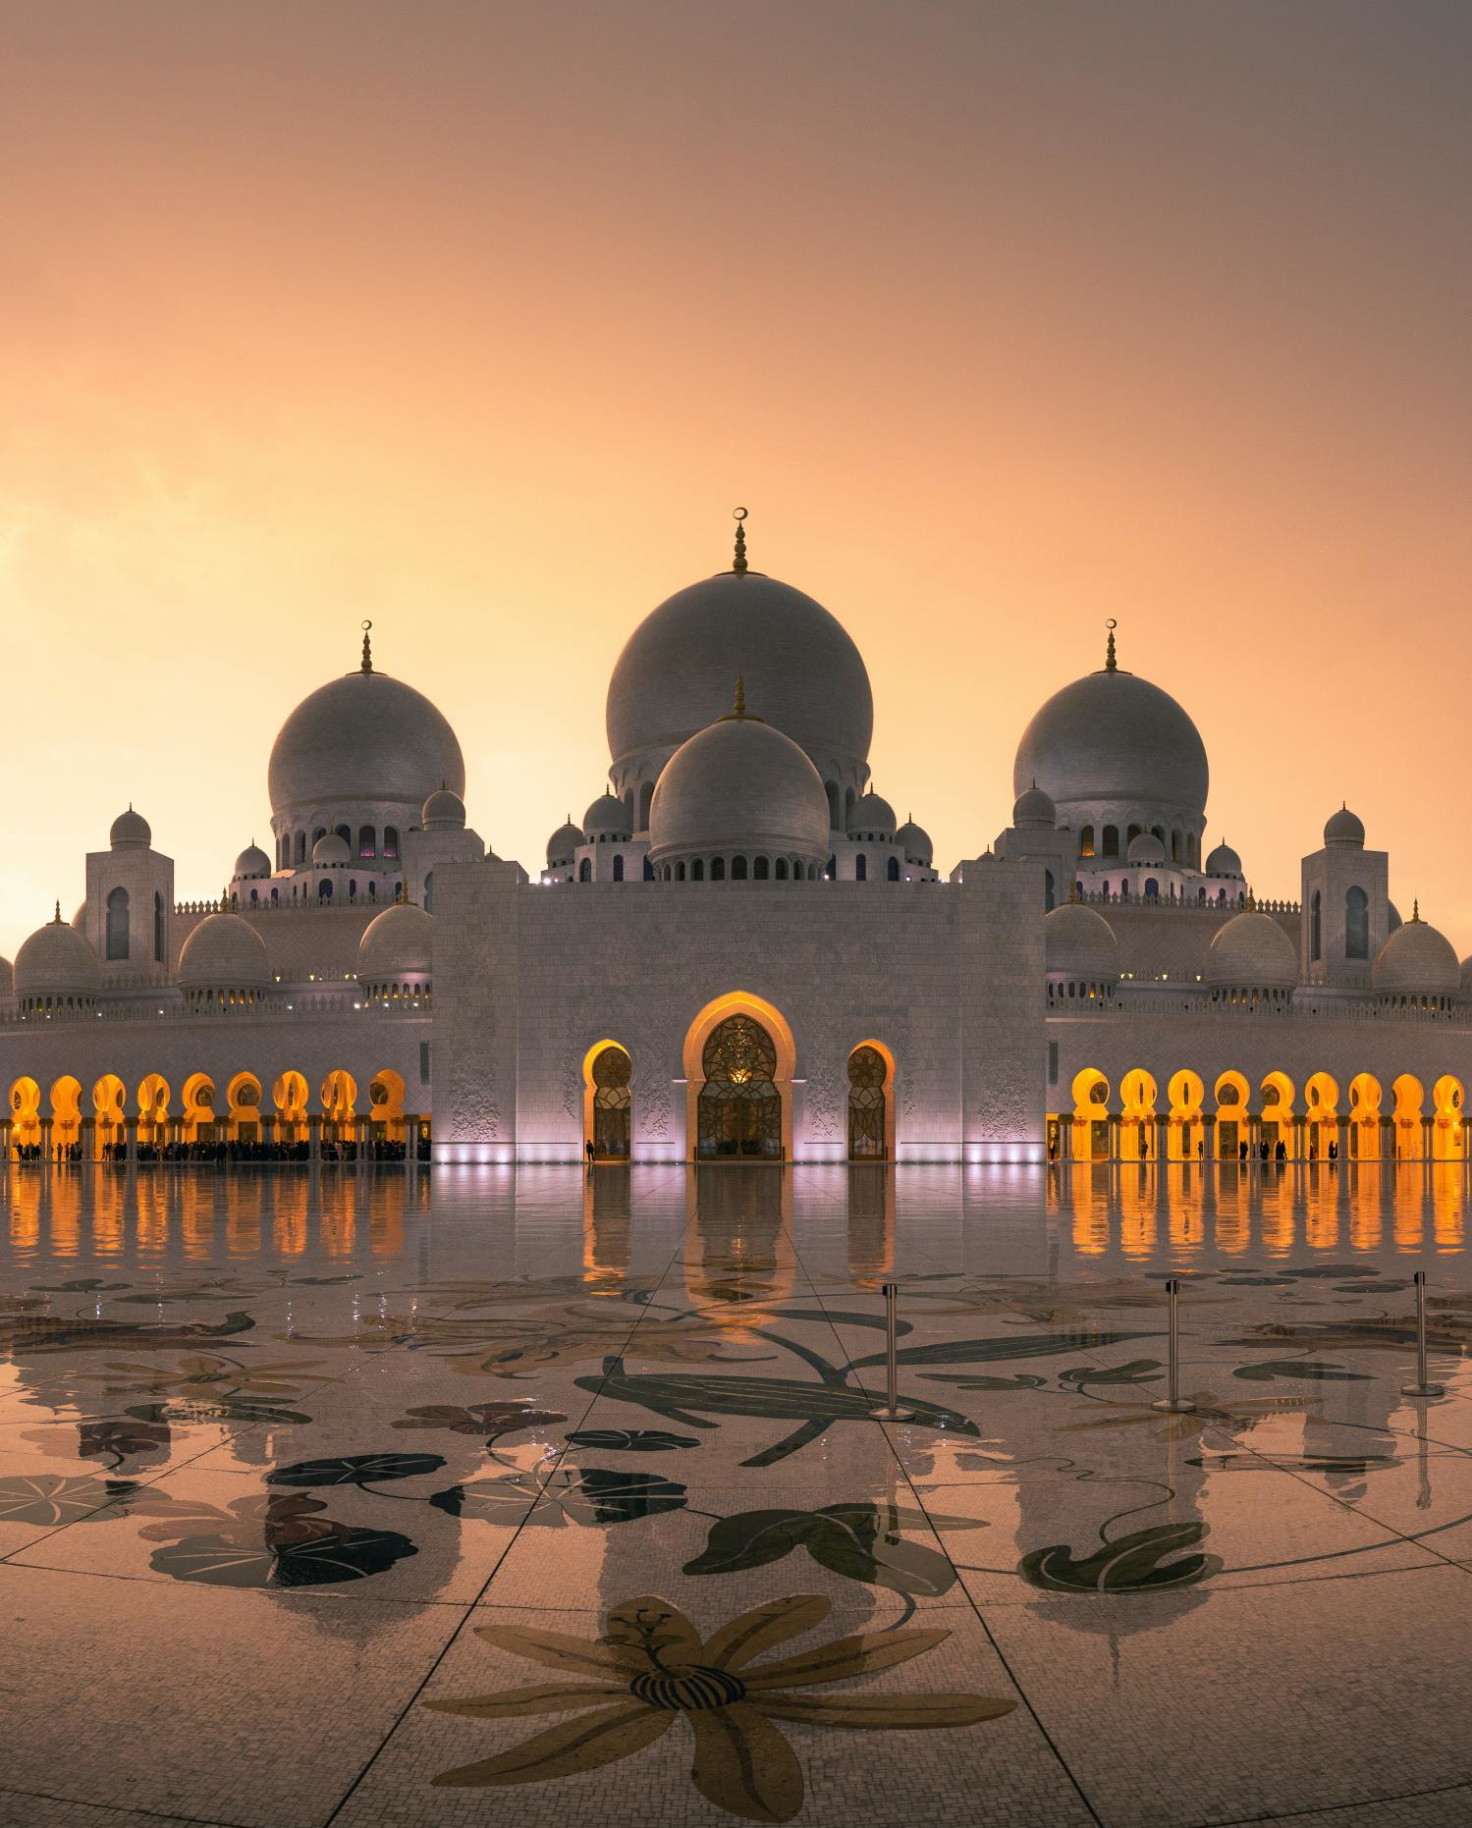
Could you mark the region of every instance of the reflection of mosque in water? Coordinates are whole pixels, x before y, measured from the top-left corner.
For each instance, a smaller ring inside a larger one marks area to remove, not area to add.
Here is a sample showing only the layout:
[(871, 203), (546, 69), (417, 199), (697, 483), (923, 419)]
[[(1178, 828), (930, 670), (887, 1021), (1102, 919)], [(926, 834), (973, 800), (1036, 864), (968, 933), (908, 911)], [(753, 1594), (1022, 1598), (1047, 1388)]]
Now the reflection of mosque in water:
[(0, 1152), (10, 1158), (143, 1160), (224, 1150), (287, 1157), (363, 1150), (473, 1162), (1140, 1163), (1466, 1164), (1465, 1096), (1472, 976), (1415, 903), (1404, 920), (1390, 897), (1390, 862), (1347, 806), (1331, 813), (1290, 898), (1257, 900), (1237, 849), (1206, 843), (1209, 768), (1202, 735), (1177, 699), (1120, 663), (1112, 626), (1102, 664), (1049, 696), (1022, 732), (1013, 765), (1011, 822), (988, 849), (939, 872), (928, 833), (873, 788), (873, 693), (862, 655), (839, 621), (809, 595), (750, 567), (742, 526), (730, 568), (678, 591), (637, 623), (612, 669), (604, 708), (610, 777), (581, 820), (559, 826), (535, 875), (493, 853), (466, 821), (464, 759), (454, 731), (427, 697), (376, 668), (366, 632), (359, 666), (308, 695), (282, 722), (267, 767), (271, 844), (242, 849), (208, 901), (176, 900), (173, 864), (131, 805), (85, 862), (85, 894), (70, 922), (60, 908), (0, 968)]

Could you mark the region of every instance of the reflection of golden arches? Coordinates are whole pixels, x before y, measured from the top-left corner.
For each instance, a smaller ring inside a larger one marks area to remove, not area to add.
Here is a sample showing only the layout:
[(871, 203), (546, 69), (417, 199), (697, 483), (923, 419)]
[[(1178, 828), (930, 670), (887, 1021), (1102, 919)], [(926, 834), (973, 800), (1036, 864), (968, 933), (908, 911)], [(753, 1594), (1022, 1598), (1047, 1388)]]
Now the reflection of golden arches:
[(1175, 1162), (1191, 1161), (1197, 1158), (1202, 1137), (1202, 1119), (1205, 1090), (1204, 1082), (1199, 1075), (1189, 1069), (1180, 1069), (1169, 1079), (1167, 1091), (1170, 1109), (1169, 1156)]
[(704, 1085), (704, 1048), (714, 1030), (729, 1017), (743, 1013), (762, 1026), (772, 1042), (777, 1064), (773, 1078), (780, 1100), (783, 1162), (792, 1160), (792, 1082), (796, 1061), (795, 1043), (790, 1026), (776, 1007), (755, 993), (734, 990), (710, 1001), (696, 1016), (688, 1029), (683, 1050), (683, 1062), (686, 1080), (686, 1158), (695, 1160), (699, 1131), (700, 1093)]
[(1432, 1155), (1436, 1162), (1460, 1162), (1466, 1160), (1465, 1089), (1461, 1081), (1451, 1075), (1444, 1075), (1435, 1082), (1432, 1095), (1433, 1108)]
[[(595, 1103), (598, 1088), (594, 1078), (594, 1063), (606, 1049), (615, 1049), (629, 1060), (632, 1076), (632, 1060), (628, 1050), (622, 1043), (605, 1036), (587, 1050), (582, 1063), (583, 1107), (583, 1121), (582, 1138), (584, 1155), (589, 1142), (597, 1143), (596, 1130)], [(630, 1151), (632, 1144), (632, 1112), (630, 1112)]]
[(884, 1142), (884, 1160), (892, 1163), (895, 1159), (895, 1121), (896, 1101), (895, 1094), (896, 1062), (892, 1051), (882, 1042), (872, 1037), (867, 1037), (855, 1044), (848, 1056), (849, 1063), (860, 1048), (872, 1048), (885, 1063), (885, 1076), (883, 1088)]

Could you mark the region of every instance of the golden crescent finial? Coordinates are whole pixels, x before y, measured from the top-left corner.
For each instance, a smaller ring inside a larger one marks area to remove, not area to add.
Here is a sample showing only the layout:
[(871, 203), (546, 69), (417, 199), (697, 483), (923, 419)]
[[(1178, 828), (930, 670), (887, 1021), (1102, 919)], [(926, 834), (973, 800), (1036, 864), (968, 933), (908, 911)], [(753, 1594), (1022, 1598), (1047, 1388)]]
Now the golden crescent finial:
[(744, 574), (747, 570), (746, 544), (744, 526), (749, 511), (743, 506), (738, 506), (733, 511), (733, 518), (736, 523), (735, 548), (733, 570), (738, 575)]
[(1106, 663), (1105, 670), (1109, 672), (1117, 671), (1115, 632), (1117, 625), (1117, 618), (1106, 618), (1107, 638)]
[(373, 673), (371, 650), (370, 632), (373, 624), (371, 619), (364, 619), (361, 624), (363, 633), (362, 652), (360, 671), (365, 675)]

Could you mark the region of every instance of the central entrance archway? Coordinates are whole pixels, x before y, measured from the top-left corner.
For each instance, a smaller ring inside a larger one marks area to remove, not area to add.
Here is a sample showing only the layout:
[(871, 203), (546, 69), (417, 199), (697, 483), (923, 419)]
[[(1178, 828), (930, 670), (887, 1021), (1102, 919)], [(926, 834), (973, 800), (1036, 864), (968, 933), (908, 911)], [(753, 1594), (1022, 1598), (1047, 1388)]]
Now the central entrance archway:
[(777, 1056), (772, 1037), (752, 1016), (739, 1012), (722, 1020), (707, 1038), (702, 1054), (703, 1083), (698, 1098), (697, 1158), (704, 1159), (782, 1160), (782, 1100), (776, 1084)]

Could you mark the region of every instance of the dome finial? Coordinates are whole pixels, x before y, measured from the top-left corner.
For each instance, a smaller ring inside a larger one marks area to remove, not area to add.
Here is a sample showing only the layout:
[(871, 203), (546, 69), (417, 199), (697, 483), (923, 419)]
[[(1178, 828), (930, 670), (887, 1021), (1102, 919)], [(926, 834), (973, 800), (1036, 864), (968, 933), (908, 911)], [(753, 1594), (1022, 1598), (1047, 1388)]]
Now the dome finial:
[(59, 899), (55, 903), (55, 910), (53, 924), (62, 925), (62, 920)]
[(749, 511), (743, 506), (738, 506), (732, 511), (736, 526), (734, 560), (732, 570), (739, 575), (744, 574), (747, 570), (746, 544), (744, 524)]
[(364, 619), (361, 625), (363, 631), (362, 652), (360, 671), (365, 675), (372, 674), (373, 670), (371, 651), (370, 631), (373, 625), (371, 619)]
[(1117, 671), (1115, 630), (1117, 626), (1117, 620), (1109, 617), (1106, 621), (1106, 627), (1108, 631), (1107, 639), (1105, 671), (1111, 673)]
[(1246, 902), (1245, 906), (1247, 911), (1251, 912), (1256, 910), (1256, 904), (1255, 895), (1252, 887), (1249, 883)]
[(1413, 924), (1419, 923), (1420, 919), (1419, 912), (1419, 900), (1417, 898), (1413, 900), (1413, 911), (1412, 920)]
[(738, 674), (735, 684), (733, 715), (738, 718), (743, 718), (747, 715), (743, 675)]

